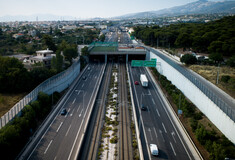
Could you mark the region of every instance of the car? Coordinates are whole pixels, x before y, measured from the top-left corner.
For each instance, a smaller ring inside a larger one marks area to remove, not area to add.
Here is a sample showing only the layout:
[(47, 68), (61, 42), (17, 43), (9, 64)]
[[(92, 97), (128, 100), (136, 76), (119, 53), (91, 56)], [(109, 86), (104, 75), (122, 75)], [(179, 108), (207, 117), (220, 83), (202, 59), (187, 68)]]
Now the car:
[(152, 155), (154, 156), (158, 156), (159, 152), (158, 148), (156, 144), (150, 144), (150, 150)]
[(88, 71), (90, 71), (90, 67), (88, 67)]
[(139, 82), (137, 81), (133, 82), (136, 84), (134, 85), (139, 85)]
[(146, 108), (142, 103), (141, 107), (141, 110), (146, 111), (147, 110), (147, 106)]
[(86, 76), (83, 76), (82, 79), (85, 80), (86, 78)]
[(67, 110), (65, 108), (61, 111), (61, 115), (66, 115), (67, 114)]

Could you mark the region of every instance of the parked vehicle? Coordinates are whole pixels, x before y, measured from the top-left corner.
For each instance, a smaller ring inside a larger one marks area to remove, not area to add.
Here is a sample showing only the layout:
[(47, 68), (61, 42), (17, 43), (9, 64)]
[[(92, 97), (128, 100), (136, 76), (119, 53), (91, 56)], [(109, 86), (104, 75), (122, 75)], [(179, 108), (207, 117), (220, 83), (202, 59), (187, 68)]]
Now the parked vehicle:
[(139, 82), (137, 81), (135, 81), (135, 85), (139, 85)]

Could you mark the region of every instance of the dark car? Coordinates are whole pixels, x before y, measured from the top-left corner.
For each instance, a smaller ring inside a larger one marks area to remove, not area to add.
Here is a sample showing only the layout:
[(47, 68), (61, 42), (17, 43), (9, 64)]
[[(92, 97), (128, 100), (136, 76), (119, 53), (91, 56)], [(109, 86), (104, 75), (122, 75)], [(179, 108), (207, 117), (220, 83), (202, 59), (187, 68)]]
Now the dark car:
[(66, 115), (67, 114), (67, 110), (65, 108), (61, 111), (61, 115)]
[(137, 81), (135, 81), (135, 85), (139, 85), (139, 82)]
[(146, 111), (147, 110), (147, 106), (146, 108), (142, 103), (141, 107), (141, 110)]
[(86, 78), (86, 76), (83, 76), (82, 79), (85, 80)]

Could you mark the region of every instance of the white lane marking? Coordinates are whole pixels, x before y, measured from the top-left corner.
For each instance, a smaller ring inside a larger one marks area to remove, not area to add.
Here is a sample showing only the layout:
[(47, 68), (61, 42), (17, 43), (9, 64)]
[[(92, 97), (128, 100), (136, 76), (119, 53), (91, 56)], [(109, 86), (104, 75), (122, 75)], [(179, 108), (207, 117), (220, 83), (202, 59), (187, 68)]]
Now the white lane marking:
[(83, 109), (82, 109), (79, 115), (80, 118), (83, 111)]
[(79, 90), (77, 95), (79, 95), (81, 91), (82, 90)]
[(55, 131), (58, 132), (63, 123), (64, 122), (61, 122), (57, 130)]
[(162, 124), (162, 125), (164, 129), (165, 133), (167, 133), (166, 129), (163, 123)]
[(175, 156), (176, 156), (176, 153), (171, 142), (170, 143), (170, 144)]
[(150, 113), (149, 107), (147, 106), (146, 106), (149, 113)]
[(56, 160), (58, 158), (56, 157), (53, 159)]
[(50, 146), (52, 142), (52, 140), (51, 140), (44, 153), (45, 155)]
[(151, 133), (151, 129), (149, 127), (148, 132), (149, 130), (151, 140), (153, 140), (152, 134)]
[(67, 136), (69, 131), (71, 127), (71, 125), (70, 125), (67, 131), (65, 136)]
[(72, 112), (70, 115), (71, 116), (72, 116), (74, 112), (74, 108)]
[(158, 115), (160, 118), (160, 115), (158, 109), (156, 109)]
[(87, 92), (85, 92), (84, 94), (84, 98), (85, 96)]
[(84, 85), (84, 84), (83, 82), (82, 89)]
[(155, 127), (153, 128), (154, 130), (154, 132), (156, 136), (156, 139), (158, 137)]
[(80, 104), (77, 110), (78, 113), (79, 110), (81, 105)]
[(174, 130), (172, 133), (171, 131), (171, 134), (176, 144), (175, 134)]
[(151, 93), (149, 89), (148, 90), (148, 95), (151, 95)]
[(76, 97), (72, 103), (73, 105), (75, 103), (76, 99)]
[(152, 101), (155, 106), (155, 102), (153, 98), (152, 97)]
[(162, 136), (163, 141), (165, 142), (165, 139), (164, 138), (161, 130), (159, 130), (159, 131)]

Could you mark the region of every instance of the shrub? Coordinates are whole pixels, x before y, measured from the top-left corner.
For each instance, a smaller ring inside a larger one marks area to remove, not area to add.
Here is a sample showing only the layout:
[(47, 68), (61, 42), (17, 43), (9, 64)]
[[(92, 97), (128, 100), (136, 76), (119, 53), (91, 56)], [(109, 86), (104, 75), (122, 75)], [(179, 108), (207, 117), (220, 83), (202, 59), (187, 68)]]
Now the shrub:
[(227, 82), (229, 81), (231, 77), (227, 75), (221, 77), (221, 81), (225, 83), (229, 83)]

